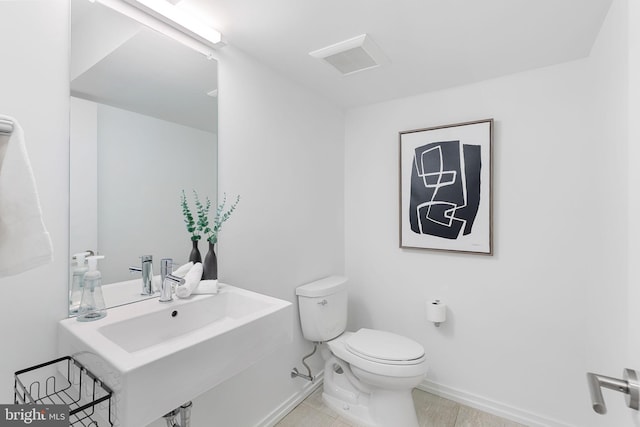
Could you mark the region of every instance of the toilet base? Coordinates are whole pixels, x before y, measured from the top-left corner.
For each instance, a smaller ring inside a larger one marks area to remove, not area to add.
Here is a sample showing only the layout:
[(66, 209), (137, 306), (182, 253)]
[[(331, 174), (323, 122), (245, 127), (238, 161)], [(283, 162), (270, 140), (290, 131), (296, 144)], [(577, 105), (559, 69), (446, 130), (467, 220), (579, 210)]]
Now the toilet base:
[[(391, 426), (414, 427), (420, 427), (418, 422), (410, 391), (407, 396), (398, 395), (398, 392), (391, 392), (392, 396), (380, 390), (380, 393), (374, 393), (370, 402), (372, 406), (344, 401), (323, 392), (322, 396), (326, 405), (342, 417), (363, 427), (387, 427)], [(376, 413), (373, 417), (371, 411), (371, 407), (376, 408)]]
[(342, 417), (348, 420), (364, 427), (384, 427), (371, 419), (368, 406), (356, 403), (350, 403), (343, 401), (323, 392), (322, 396), (323, 400), (328, 407), (337, 413)]
[(419, 427), (412, 396), (412, 387), (401, 389), (382, 389), (359, 381), (353, 374), (349, 365), (323, 351), (323, 356), (327, 357), (325, 365), (323, 389), (322, 397), (327, 406), (349, 421), (365, 427), (388, 427), (392, 426), (413, 427)]

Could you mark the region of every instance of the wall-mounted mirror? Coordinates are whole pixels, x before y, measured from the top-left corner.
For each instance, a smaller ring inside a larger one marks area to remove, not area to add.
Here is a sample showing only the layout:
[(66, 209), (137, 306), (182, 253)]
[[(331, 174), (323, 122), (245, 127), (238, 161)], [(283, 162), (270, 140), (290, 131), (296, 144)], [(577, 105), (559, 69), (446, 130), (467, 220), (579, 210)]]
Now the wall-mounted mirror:
[(105, 256), (99, 265), (104, 285), (136, 279), (140, 287), (133, 281), (128, 296), (106, 301), (107, 307), (140, 300), (141, 278), (130, 273), (128, 267), (140, 265), (140, 255), (154, 255), (154, 274), (159, 274), (161, 258), (173, 258), (176, 263), (186, 262), (192, 246), (183, 221), (180, 198), (183, 189), (190, 198), (196, 189), (201, 197), (209, 197), (216, 204), (217, 178), (217, 62), (102, 5), (84, 0), (71, 0), (71, 56), (70, 60), (71, 114), (70, 149), (70, 258), (75, 253), (91, 250)]

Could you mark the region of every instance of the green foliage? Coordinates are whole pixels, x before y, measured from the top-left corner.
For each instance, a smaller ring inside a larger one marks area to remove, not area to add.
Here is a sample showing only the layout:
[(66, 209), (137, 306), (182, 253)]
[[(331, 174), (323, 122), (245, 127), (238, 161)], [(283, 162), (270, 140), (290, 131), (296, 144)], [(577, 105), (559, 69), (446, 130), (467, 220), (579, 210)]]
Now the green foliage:
[(196, 241), (200, 240), (203, 234), (208, 236), (207, 240), (214, 245), (218, 240), (218, 234), (222, 227), (222, 224), (228, 220), (238, 204), (240, 199), (238, 194), (236, 200), (227, 211), (224, 210), (226, 203), (226, 193), (224, 194), (222, 203), (217, 206), (215, 217), (212, 224), (209, 223), (209, 213), (211, 206), (211, 201), (207, 196), (204, 203), (201, 201), (197, 192), (193, 190), (196, 208), (197, 222), (196, 222), (189, 206), (184, 189), (181, 196), (181, 203), (184, 220), (187, 230), (191, 235), (191, 240)]
[(207, 234), (210, 232), (208, 216), (211, 204), (210, 198), (206, 197), (206, 201), (204, 205), (200, 200), (197, 192), (194, 189), (194, 195), (197, 212), (198, 219), (197, 224), (197, 229), (199, 233)]
[(216, 215), (213, 221), (213, 229), (209, 228), (207, 240), (212, 244), (217, 243), (218, 239), (218, 234), (222, 227), (223, 223), (228, 220), (238, 204), (241, 197), (238, 195), (235, 202), (232, 205), (225, 213), (224, 209), (226, 204), (226, 193), (224, 193), (223, 200), (221, 204), (219, 204), (216, 210)]
[(191, 240), (196, 241), (200, 240), (201, 236), (198, 232), (198, 229), (193, 216), (189, 207), (186, 196), (184, 190), (182, 191), (181, 202), (182, 210), (187, 230), (191, 235)]

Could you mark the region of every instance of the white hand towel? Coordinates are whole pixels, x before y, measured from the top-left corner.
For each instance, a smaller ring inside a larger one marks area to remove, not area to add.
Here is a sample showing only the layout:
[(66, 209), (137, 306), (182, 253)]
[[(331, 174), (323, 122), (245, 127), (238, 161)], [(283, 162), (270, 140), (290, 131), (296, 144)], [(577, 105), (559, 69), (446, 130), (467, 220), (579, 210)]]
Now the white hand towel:
[(194, 265), (191, 261), (179, 267), (175, 270), (171, 274), (177, 277), (184, 277), (191, 269)]
[(45, 227), (42, 218), (42, 214), (35, 181), (26, 148), (23, 130), (16, 120), (7, 116), (0, 115), (0, 119), (12, 121), (14, 125), (14, 129), (9, 139), (4, 157), (0, 162), (0, 277), (9, 276), (43, 265), (52, 261), (52, 245), (50, 236)]
[(218, 280), (201, 280), (197, 287), (193, 290), (192, 294), (218, 294)]
[(184, 277), (185, 283), (181, 285), (176, 287), (175, 291), (175, 295), (179, 298), (186, 298), (190, 296), (195, 288), (197, 287), (201, 280), (203, 272), (203, 268), (201, 263), (195, 263), (194, 265)]

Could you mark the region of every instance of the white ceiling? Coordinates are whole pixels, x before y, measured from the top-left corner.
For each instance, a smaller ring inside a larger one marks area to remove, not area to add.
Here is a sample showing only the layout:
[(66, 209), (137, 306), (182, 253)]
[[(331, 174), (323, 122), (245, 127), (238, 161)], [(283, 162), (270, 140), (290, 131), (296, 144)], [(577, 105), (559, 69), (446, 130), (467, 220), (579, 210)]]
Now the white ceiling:
[[(358, 106), (465, 84), (584, 57), (588, 55), (612, 0), (302, 0), (181, 0), (179, 7), (192, 11), (223, 34), (229, 45), (233, 45), (294, 80), (343, 107)], [(344, 76), (307, 53), (364, 33), (368, 33), (391, 61), (388, 65), (348, 76)]]
[[(72, 0), (72, 29), (71, 33), (72, 49), (71, 68), (75, 69), (74, 62), (82, 59), (81, 50), (75, 47), (85, 42), (89, 51), (95, 56), (88, 63), (85, 70), (71, 81), (71, 94), (75, 96), (210, 132), (217, 133), (217, 98), (207, 95), (217, 88), (217, 62), (206, 58), (201, 54), (161, 34), (133, 22), (134, 31), (126, 33), (126, 37), (113, 37), (124, 28), (119, 21), (128, 19), (97, 3), (90, 3), (85, 0)], [(105, 43), (109, 36), (116, 39), (117, 43)], [(107, 29), (98, 28), (100, 23), (107, 23)]]
[(136, 112), (191, 127), (215, 133), (217, 129), (217, 99), (206, 94), (217, 88), (217, 62), (208, 60), (204, 56), (144, 27), (135, 35), (84, 73), (71, 82), (72, 95)]

